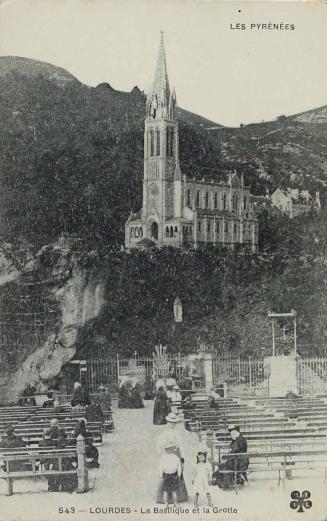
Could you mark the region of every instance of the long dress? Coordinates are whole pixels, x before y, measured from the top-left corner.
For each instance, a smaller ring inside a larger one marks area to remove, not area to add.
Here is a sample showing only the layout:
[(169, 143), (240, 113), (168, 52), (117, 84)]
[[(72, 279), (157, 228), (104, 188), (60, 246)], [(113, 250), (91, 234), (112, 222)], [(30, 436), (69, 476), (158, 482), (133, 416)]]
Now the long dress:
[(131, 408), (131, 397), (130, 392), (128, 388), (125, 384), (122, 384), (119, 390), (119, 396), (118, 407), (121, 408)]
[[(175, 445), (175, 454), (179, 457), (181, 461), (182, 471), (181, 475), (178, 479), (178, 484), (176, 492), (177, 496), (177, 503), (186, 502), (188, 499), (188, 494), (183, 474), (184, 461), (181, 449), (181, 441), (179, 433), (174, 429), (169, 429), (165, 428), (167, 429), (159, 435), (157, 442), (157, 449), (163, 451), (165, 446), (170, 443)], [(165, 503), (164, 498), (164, 492), (163, 483), (161, 482), (158, 488), (156, 502), (159, 503)]]
[(212, 468), (209, 462), (199, 462), (196, 467), (196, 472), (193, 485), (194, 490), (194, 494), (205, 495), (210, 493), (209, 482), (212, 476)]
[(153, 424), (156, 425), (161, 425), (166, 424), (166, 417), (170, 411), (170, 407), (168, 398), (165, 391), (158, 391), (155, 399), (153, 413)]
[(139, 387), (137, 384), (131, 391), (131, 399), (130, 397), (131, 407), (134, 408), (144, 408), (144, 404), (141, 396)]

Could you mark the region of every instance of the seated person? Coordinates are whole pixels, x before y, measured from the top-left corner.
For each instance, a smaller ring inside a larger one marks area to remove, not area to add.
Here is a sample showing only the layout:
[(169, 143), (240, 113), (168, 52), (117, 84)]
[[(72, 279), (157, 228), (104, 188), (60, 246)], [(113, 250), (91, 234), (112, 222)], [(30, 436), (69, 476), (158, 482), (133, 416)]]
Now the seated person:
[(32, 384), (27, 384), (27, 385), (23, 391), (22, 394), (21, 398), (19, 400), (19, 405), (36, 405), (35, 394), (36, 390), (35, 386), (30, 385)]
[[(237, 470), (236, 483), (238, 485), (243, 485), (246, 480), (247, 482), (247, 469), (249, 464), (249, 460), (247, 457), (243, 459), (233, 458), (228, 459), (225, 463), (219, 464), (219, 468), (213, 475), (214, 481), (221, 489), (226, 489), (232, 488), (235, 484), (234, 479), (234, 471)], [(239, 427), (235, 425), (230, 425), (228, 428), (231, 437), (230, 450), (231, 453), (247, 453), (247, 442), (240, 432)]]
[(5, 430), (5, 436), (1, 437), (0, 446), (0, 448), (12, 448), (25, 447), (25, 444), (21, 438), (15, 435), (14, 431), (14, 427), (11, 425), (7, 425), (7, 426)]
[(74, 388), (71, 403), (72, 407), (81, 406), (79, 407), (84, 407), (91, 404), (90, 396), (87, 390), (88, 389), (83, 388), (80, 382), (75, 382), (74, 384)]
[(50, 422), (50, 435), (52, 440), (57, 439), (62, 435), (64, 435), (64, 433), (63, 429), (60, 428), (59, 424), (59, 420), (56, 418), (52, 418)]
[(221, 400), (221, 396), (217, 391), (215, 387), (212, 387), (208, 396), (208, 399), (209, 407), (212, 408), (218, 409), (219, 407), (219, 401)]
[(101, 406), (103, 411), (107, 411), (111, 409), (111, 396), (109, 391), (108, 388), (103, 385), (100, 385), (98, 389), (99, 391), (98, 402)]
[[(65, 474), (58, 476), (57, 481), (59, 486), (59, 490), (63, 492), (72, 492), (76, 489), (78, 485), (78, 481), (77, 474)], [(62, 459), (62, 471), (70, 471), (77, 468), (77, 457), (66, 457)], [(66, 445), (66, 437), (60, 436), (58, 440), (56, 445), (58, 449), (64, 449)]]
[(88, 422), (102, 422), (103, 420), (103, 411), (101, 406), (96, 397), (95, 401), (91, 403), (92, 404), (86, 407), (85, 416)]
[(93, 444), (93, 438), (92, 433), (86, 430), (87, 419), (82, 418), (77, 421), (77, 424), (73, 434), (73, 438), (77, 439), (78, 436), (81, 435), (85, 438), (85, 453), (87, 460), (87, 466), (90, 468), (99, 468), (100, 465), (98, 461), (99, 455), (97, 448)]
[[(25, 444), (21, 438), (15, 435), (14, 431), (14, 427), (12, 425), (8, 425), (5, 430), (5, 436), (1, 437), (0, 445), (0, 449), (12, 449), (16, 448), (25, 447)], [(9, 471), (19, 471), (25, 469), (25, 461), (9, 461)], [(4, 465), (1, 465), (2, 470), (6, 471), (7, 467), (5, 463)]]
[(47, 400), (44, 401), (42, 405), (42, 407), (46, 408), (50, 407), (54, 407), (54, 396), (52, 391), (48, 391), (47, 394)]

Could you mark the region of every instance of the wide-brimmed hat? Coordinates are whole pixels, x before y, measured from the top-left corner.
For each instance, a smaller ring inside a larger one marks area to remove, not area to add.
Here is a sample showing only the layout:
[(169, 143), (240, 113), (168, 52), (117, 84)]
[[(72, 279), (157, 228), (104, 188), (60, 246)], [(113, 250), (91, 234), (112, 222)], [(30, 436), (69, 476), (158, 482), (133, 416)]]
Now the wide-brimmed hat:
[(239, 433), (240, 429), (239, 426), (238, 426), (234, 424), (230, 424), (229, 426), (228, 424), (228, 431), (230, 432), (234, 430), (238, 431)]
[(176, 443), (172, 441), (167, 440), (163, 445), (162, 448), (165, 449), (172, 448), (176, 446)]
[(168, 423), (175, 423), (180, 422), (180, 421), (179, 417), (174, 413), (173, 412), (169, 413), (166, 417), (167, 418), (165, 418)]
[(169, 387), (174, 387), (176, 384), (176, 380), (173, 378), (167, 378), (165, 384), (166, 382), (166, 386)]
[(201, 445), (198, 447), (197, 454), (207, 454), (208, 450), (208, 449), (205, 445)]

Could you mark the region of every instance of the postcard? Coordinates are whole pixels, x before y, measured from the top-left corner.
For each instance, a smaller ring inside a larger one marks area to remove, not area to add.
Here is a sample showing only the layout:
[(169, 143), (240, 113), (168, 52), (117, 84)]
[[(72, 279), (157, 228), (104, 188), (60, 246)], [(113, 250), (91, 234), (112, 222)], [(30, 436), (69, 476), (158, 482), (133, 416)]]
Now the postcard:
[(189, 521), (323, 521), (327, 519), (326, 481), (327, 477), (327, 227), (327, 4), (322, 2), (272, 2), (201, 0), (2, 0), (0, 8), (0, 521)]

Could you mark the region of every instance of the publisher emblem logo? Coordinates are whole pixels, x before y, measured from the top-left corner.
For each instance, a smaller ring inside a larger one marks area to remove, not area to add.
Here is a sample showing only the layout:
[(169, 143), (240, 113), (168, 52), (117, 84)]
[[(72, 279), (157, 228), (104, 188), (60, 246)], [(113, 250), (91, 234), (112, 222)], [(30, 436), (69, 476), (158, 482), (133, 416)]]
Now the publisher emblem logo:
[(291, 496), (292, 500), (290, 503), (290, 508), (294, 509), (295, 511), (297, 508), (297, 512), (302, 513), (304, 512), (304, 509), (308, 509), (312, 507), (312, 501), (308, 498), (312, 497), (310, 492), (306, 490), (301, 493), (297, 490), (295, 490), (291, 492)]

